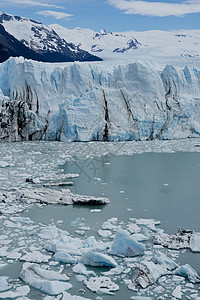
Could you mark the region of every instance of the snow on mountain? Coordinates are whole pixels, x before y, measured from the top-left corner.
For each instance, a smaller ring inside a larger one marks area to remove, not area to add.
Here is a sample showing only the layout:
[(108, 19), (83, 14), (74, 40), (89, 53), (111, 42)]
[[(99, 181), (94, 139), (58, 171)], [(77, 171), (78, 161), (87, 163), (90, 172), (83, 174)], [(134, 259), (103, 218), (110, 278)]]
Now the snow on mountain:
[(34, 140), (88, 141), (93, 140), (105, 141), (130, 140), (176, 139), (200, 136), (200, 69), (191, 64), (187, 66), (181, 66), (169, 64), (164, 67), (143, 62), (115, 62), (69, 63), (55, 64), (35, 62), (21, 58), (11, 58), (0, 65), (0, 83), (2, 104), (0, 116), (0, 140), (5, 141)]
[[(97, 57), (81, 49), (73, 44), (68, 42), (62, 38), (52, 29), (46, 26), (39, 22), (25, 18), (9, 15), (4, 13), (0, 13), (0, 23), (2, 27), (4, 27), (6, 36), (9, 34), (13, 36), (18, 42), (14, 43), (16, 53), (20, 52), (22, 57), (29, 48), (29, 55), (32, 50), (32, 56), (28, 55), (24, 55), (25, 58), (30, 58), (35, 59), (41, 61), (53, 62), (80, 61), (89, 61), (102, 60)], [(4, 35), (0, 39), (0, 44)], [(19, 46), (19, 42), (23, 44)], [(25, 47), (22, 49), (21, 49), (23, 45)], [(7, 52), (9, 52), (9, 47)], [(24, 49), (26, 47), (28, 49)]]
[(162, 56), (170, 57), (174, 56), (193, 57), (200, 57), (200, 30), (180, 30), (171, 32), (155, 30), (143, 32), (130, 31), (126, 32), (107, 32), (103, 30), (96, 32), (89, 29), (80, 29), (82, 28), (68, 29), (57, 24), (53, 24), (49, 26), (57, 32), (60, 36), (68, 41), (80, 46), (81, 47), (91, 53), (95, 53), (103, 59), (131, 59), (132, 56), (136, 57), (140, 56), (155, 57), (164, 57)]

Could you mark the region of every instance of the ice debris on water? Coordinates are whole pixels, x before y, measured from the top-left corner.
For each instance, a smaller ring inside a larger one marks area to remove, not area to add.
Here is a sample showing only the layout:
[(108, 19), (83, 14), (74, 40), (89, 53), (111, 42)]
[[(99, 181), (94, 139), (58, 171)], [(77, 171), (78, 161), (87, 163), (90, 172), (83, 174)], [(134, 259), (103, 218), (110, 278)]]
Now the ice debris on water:
[(195, 232), (190, 230), (185, 230), (181, 228), (180, 228), (176, 234), (170, 235), (161, 232), (156, 235), (155, 240), (155, 244), (160, 244), (171, 249), (184, 249), (189, 248), (191, 251), (196, 252), (200, 252), (200, 233)]
[(119, 290), (119, 286), (116, 283), (112, 282), (110, 278), (105, 276), (102, 276), (98, 277), (92, 277), (85, 281), (84, 283), (87, 287), (89, 289), (93, 292), (95, 292), (98, 294), (106, 294), (113, 295), (115, 291)]
[(31, 286), (42, 291), (43, 292), (52, 295), (57, 295), (71, 288), (72, 286), (70, 283), (64, 282), (68, 280), (68, 277), (65, 275), (62, 276), (61, 274), (53, 271), (48, 271), (44, 269), (44, 270), (37, 265), (33, 264), (24, 264), (22, 270), (19, 275), (20, 278)]
[[(42, 224), (37, 225), (30, 219), (19, 215), (1, 215), (0, 222), (4, 234), (0, 235), (0, 262), (3, 266), (24, 259), (28, 261), (36, 261), (40, 264), (25, 262), (19, 276), (23, 280), (17, 286), (8, 280), (4, 280), (5, 288), (10, 290), (1, 290), (0, 295), (3, 299), (25, 297), (19, 287), (23, 288), (23, 281), (31, 287), (36, 288), (49, 295), (50, 299), (59, 299), (60, 293), (64, 293), (66, 299), (80, 299), (70, 294), (67, 290), (72, 287), (70, 280), (70, 273), (75, 275), (76, 284), (84, 284), (88, 289), (98, 294), (114, 294), (123, 283), (136, 295), (132, 297), (151, 297), (165, 295), (170, 298), (172, 294), (180, 295), (177, 285), (181, 287), (181, 294), (187, 289), (187, 294), (192, 300), (192, 295), (196, 295), (200, 280), (199, 273), (189, 265), (185, 264), (181, 265), (176, 262), (180, 251), (155, 247), (154, 242), (158, 236), (163, 236), (163, 231), (157, 227), (159, 221), (131, 218), (128, 223), (122, 222), (113, 217), (103, 223), (104, 229), (100, 226), (99, 230), (112, 233), (112, 237), (107, 236), (100, 238), (96, 230), (96, 237), (89, 235), (85, 237), (77, 237), (64, 230), (57, 228), (54, 222), (50, 225)], [(78, 217), (73, 222), (76, 227), (88, 227), (88, 220)], [(182, 234), (184, 238), (189, 235), (189, 242), (194, 241), (199, 234), (187, 230), (188, 235)], [(189, 283), (194, 285), (186, 287)], [(177, 234), (172, 236), (176, 236), (177, 243)]]

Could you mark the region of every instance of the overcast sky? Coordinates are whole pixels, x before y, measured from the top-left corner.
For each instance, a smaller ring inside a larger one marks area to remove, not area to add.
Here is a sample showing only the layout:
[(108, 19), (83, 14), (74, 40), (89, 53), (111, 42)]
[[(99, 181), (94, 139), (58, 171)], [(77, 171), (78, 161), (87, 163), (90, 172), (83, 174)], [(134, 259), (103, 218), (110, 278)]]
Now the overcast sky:
[(140, 31), (156, 29), (161, 30), (186, 29), (200, 29), (200, 0), (189, 0), (185, 1), (173, 0), (167, 0), (165, 1), (157, 0), (74, 0), (4, 0), (0, 2), (0, 10), (7, 13), (31, 18), (42, 22), (47, 25), (56, 23), (69, 28), (79, 27), (84, 28), (90, 28), (97, 31), (101, 29), (105, 29), (108, 31), (122, 31), (133, 30)]

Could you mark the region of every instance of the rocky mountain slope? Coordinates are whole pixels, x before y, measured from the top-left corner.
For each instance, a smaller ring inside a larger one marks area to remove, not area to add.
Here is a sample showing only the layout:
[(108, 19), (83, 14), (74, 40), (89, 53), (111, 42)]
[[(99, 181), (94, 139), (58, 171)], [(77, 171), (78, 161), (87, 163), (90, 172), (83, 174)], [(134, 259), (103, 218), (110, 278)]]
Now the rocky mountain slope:
[(35, 60), (46, 62), (61, 62), (84, 61), (97, 61), (102, 60), (96, 56), (92, 55), (76, 46), (72, 43), (67, 41), (62, 38), (52, 29), (46, 26), (39, 22), (25, 18), (14, 16), (9, 15), (4, 13), (0, 13), (0, 23), (1, 27), (0, 38), (1, 62), (6, 60), (9, 56), (21, 56)]

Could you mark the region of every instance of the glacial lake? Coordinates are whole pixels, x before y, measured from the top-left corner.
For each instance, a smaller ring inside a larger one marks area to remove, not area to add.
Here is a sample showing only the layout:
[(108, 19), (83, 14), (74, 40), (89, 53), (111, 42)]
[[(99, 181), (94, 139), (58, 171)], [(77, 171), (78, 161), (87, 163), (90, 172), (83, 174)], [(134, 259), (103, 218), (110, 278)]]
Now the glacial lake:
[[(200, 232), (200, 165), (199, 140), (168, 142), (152, 142), (149, 149), (147, 142), (135, 143), (124, 143), (121, 149), (117, 146), (115, 155), (115, 143), (110, 152), (97, 142), (98, 156), (95, 156), (95, 143), (91, 145), (74, 143), (74, 145), (62, 143), (29, 143), (3, 144), (1, 161), (8, 161), (8, 166), (1, 169), (1, 188), (6, 188), (6, 181), (2, 178), (7, 176), (10, 190), (16, 187), (32, 187), (25, 182), (25, 178), (39, 176), (47, 171), (53, 174), (66, 174), (70, 173), (79, 174), (78, 178), (72, 178), (73, 186), (67, 187), (74, 193), (107, 197), (111, 200), (109, 204), (103, 206), (75, 205), (64, 206), (58, 205), (50, 205), (39, 207), (34, 205), (19, 215), (29, 217), (36, 224), (55, 224), (61, 229), (66, 230), (74, 237), (81, 237), (76, 233), (77, 225), (73, 226), (71, 222), (78, 218), (83, 218), (86, 228), (83, 238), (93, 235), (98, 239), (102, 239), (97, 232), (103, 223), (110, 218), (116, 217), (120, 223), (127, 223), (132, 218), (154, 219), (162, 222), (158, 227), (163, 229), (167, 234), (174, 234), (181, 228), (193, 230)], [(200, 275), (200, 254), (185, 250), (181, 250), (176, 262), (183, 264), (190, 264)], [(17, 280), (23, 262), (14, 262), (0, 270), (0, 277), (5, 275)], [(71, 280), (73, 288), (68, 292), (81, 296), (79, 289), (84, 289), (86, 292), (84, 296), (94, 300), (98, 295), (91, 292), (81, 283), (77, 282), (73, 274)], [(120, 290), (115, 293), (114, 300), (128, 299), (137, 294), (118, 281)], [(28, 296), (31, 299), (44, 299), (41, 293), (33, 289)], [(163, 294), (147, 294), (154, 300)], [(112, 299), (113, 296), (105, 295), (100, 295), (104, 300)], [(162, 299), (171, 299), (171, 291)], [(141, 296), (147, 296), (143, 291)], [(102, 269), (98, 268), (99, 275)], [(182, 299), (187, 299), (183, 294)], [(19, 171), (17, 179), (16, 171)], [(54, 188), (60, 190), (60, 186)], [(39, 187), (40, 183), (35, 185)]]

